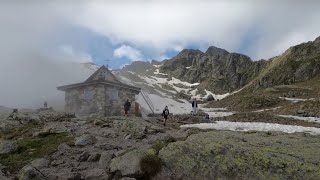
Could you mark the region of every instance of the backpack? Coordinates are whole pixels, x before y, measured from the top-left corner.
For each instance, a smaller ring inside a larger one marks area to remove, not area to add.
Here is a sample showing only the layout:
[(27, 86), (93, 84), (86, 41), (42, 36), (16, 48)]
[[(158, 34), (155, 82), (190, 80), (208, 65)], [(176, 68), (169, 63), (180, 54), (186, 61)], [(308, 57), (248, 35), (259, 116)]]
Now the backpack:
[(165, 110), (164, 111), (164, 115), (169, 115), (169, 110), (167, 109)]

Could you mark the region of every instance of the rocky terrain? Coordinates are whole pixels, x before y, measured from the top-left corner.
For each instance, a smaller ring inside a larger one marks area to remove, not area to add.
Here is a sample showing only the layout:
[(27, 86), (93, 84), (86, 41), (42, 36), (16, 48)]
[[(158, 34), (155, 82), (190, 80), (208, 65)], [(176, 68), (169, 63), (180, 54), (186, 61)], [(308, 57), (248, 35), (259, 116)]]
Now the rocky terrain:
[[(318, 179), (320, 171), (319, 166), (319, 153), (320, 143), (319, 136), (306, 133), (289, 134), (278, 132), (259, 132), (255, 131), (241, 132), (210, 130), (203, 130), (191, 128), (181, 128), (180, 125), (198, 123), (203, 121), (201, 116), (177, 115), (170, 118), (167, 126), (163, 126), (160, 118), (155, 117), (147, 119), (132, 117), (101, 117), (94, 114), (87, 117), (78, 118), (71, 114), (61, 113), (53, 111), (43, 111), (45, 112), (18, 113), (12, 118), (6, 119), (7, 123), (12, 125), (5, 128), (1, 126), (0, 141), (0, 179), (17, 179), (21, 180), (34, 179), (83, 179), (87, 180), (94, 179), (210, 179), (264, 179), (272, 177), (278, 179)], [(304, 126), (314, 126), (311, 122)], [(220, 119), (210, 119), (214, 121)]]

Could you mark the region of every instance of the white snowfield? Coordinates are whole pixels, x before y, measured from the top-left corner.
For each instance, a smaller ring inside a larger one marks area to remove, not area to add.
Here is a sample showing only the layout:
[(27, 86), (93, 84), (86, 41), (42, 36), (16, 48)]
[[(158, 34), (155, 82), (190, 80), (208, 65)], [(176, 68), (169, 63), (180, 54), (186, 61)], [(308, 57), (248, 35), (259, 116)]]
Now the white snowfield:
[(278, 115), (278, 116), (287, 118), (291, 118), (299, 120), (307, 121), (311, 122), (320, 123), (320, 118), (314, 117), (304, 117), (289, 115)]
[[(179, 100), (183, 102), (183, 103), (178, 102), (170, 98), (162, 97), (161, 97), (158, 95), (152, 94), (148, 94), (148, 95), (154, 106), (155, 113), (162, 113), (162, 110), (166, 107), (164, 106), (168, 106), (170, 113), (177, 114), (190, 114), (192, 108), (190, 103), (189, 102), (185, 100)], [(152, 112), (143, 98), (141, 94), (140, 94), (136, 96), (136, 101), (145, 109), (149, 111), (149, 113)]]
[(279, 97), (281, 99), (287, 100), (292, 102), (295, 103), (303, 101), (310, 101), (315, 99), (313, 98), (307, 99), (293, 98)]
[(278, 107), (266, 109), (264, 109), (253, 111), (251, 112), (261, 112), (275, 110), (281, 108), (281, 106), (278, 106)]
[(311, 127), (307, 127), (290, 125), (285, 125), (270, 123), (249, 122), (236, 122), (222, 121), (218, 121), (214, 123), (208, 123), (192, 124), (182, 125), (179, 127), (184, 128), (189, 128), (210, 129), (222, 130), (239, 131), (262, 131), (269, 132), (267, 131), (283, 132), (288, 133), (303, 132), (308, 133), (314, 135), (319, 135), (320, 133), (320, 128)]
[[(169, 97), (162, 97), (158, 95), (154, 94), (148, 94), (148, 95), (154, 106), (155, 112), (156, 113), (161, 113), (165, 106), (168, 106), (170, 113), (177, 114), (190, 114), (192, 110), (192, 108), (191, 103), (186, 100), (182, 99), (179, 99), (180, 102), (176, 101)], [(199, 107), (198, 110), (200, 109), (206, 113), (209, 114), (209, 117), (222, 117), (229, 116), (235, 114), (235, 112), (229, 112), (225, 111), (228, 109), (224, 108), (204, 108), (202, 104), (200, 105), (199, 103)], [(146, 102), (143, 98), (141, 94), (140, 94), (136, 96), (136, 100), (140, 105), (142, 107), (150, 113), (151, 111)]]

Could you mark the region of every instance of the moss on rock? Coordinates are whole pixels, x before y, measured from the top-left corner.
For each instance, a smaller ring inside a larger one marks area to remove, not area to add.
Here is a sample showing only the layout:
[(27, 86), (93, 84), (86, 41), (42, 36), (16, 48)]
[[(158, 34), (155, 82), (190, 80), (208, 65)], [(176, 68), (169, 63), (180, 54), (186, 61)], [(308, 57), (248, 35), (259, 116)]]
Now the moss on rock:
[(270, 177), (278, 179), (320, 179), (320, 168), (318, 165), (320, 161), (320, 153), (318, 150), (320, 147), (320, 139), (317, 137), (306, 137), (302, 134), (276, 134), (256, 133), (245, 133), (221, 131), (212, 131), (192, 135), (185, 141), (181, 141), (170, 144), (159, 151), (159, 157), (163, 160), (165, 168), (171, 172), (174, 177), (178, 177), (184, 179), (253, 179), (265, 179)]

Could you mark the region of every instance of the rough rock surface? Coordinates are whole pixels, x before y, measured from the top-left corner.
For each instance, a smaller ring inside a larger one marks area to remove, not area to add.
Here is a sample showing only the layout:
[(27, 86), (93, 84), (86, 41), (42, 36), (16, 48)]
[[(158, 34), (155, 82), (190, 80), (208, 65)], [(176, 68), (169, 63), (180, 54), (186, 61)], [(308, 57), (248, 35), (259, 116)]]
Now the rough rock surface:
[(137, 150), (133, 150), (127, 153), (122, 156), (119, 156), (113, 159), (112, 160), (110, 166), (110, 171), (114, 173), (114, 172), (118, 171), (120, 172), (122, 176), (132, 176), (139, 177), (142, 175), (142, 171), (140, 167), (140, 161), (143, 156), (147, 153), (145, 149), (135, 149)]
[(75, 145), (79, 146), (83, 146), (95, 144), (96, 140), (97, 139), (93, 136), (88, 134), (84, 134), (86, 135), (83, 135), (79, 137), (78, 136), (75, 140)]
[(18, 144), (17, 146), (16, 142), (8, 140), (4, 140), (0, 141), (0, 155), (2, 154), (6, 154), (10, 153), (14, 151), (18, 148)]
[(186, 179), (263, 179), (267, 177), (278, 179), (316, 179), (320, 178), (320, 169), (318, 165), (320, 154), (316, 149), (320, 148), (320, 141), (317, 137), (307, 136), (303, 134), (298, 135), (294, 135), (278, 133), (244, 133), (225, 131), (213, 131), (209, 132), (205, 132), (189, 136), (186, 141), (179, 141), (170, 144), (159, 152), (159, 156), (163, 161), (165, 167), (162, 173), (158, 175), (158, 179), (165, 178)]

